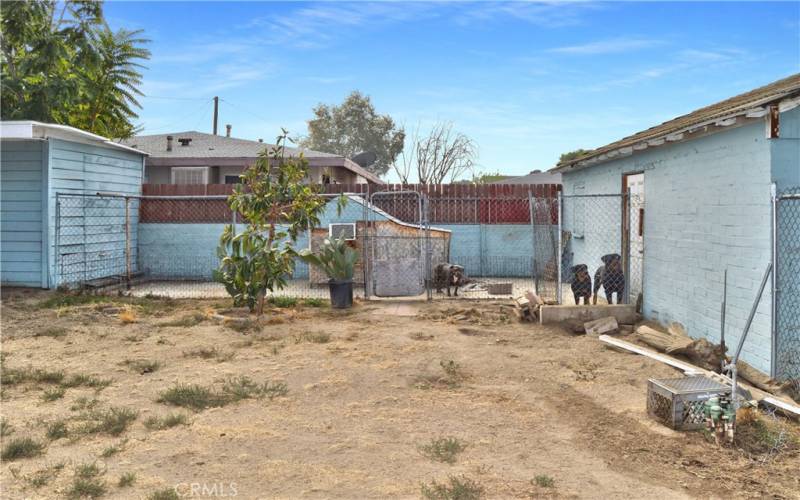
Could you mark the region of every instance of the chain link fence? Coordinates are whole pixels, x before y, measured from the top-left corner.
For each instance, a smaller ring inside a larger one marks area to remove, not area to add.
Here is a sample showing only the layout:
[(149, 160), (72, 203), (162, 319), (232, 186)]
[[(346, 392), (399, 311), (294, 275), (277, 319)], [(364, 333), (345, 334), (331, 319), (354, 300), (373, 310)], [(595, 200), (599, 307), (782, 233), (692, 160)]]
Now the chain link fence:
[(561, 199), (560, 237), (558, 247), (562, 251), (557, 257), (557, 262), (560, 267), (557, 297), (562, 304), (607, 303), (628, 303), (628, 278), (631, 274), (627, 240), (623, 238), (626, 219), (625, 196), (620, 194), (603, 194), (599, 195), (564, 195)]
[(775, 286), (777, 293), (775, 297), (776, 345), (775, 367), (776, 377), (780, 380), (791, 379), (800, 380), (800, 186), (780, 193), (776, 198), (775, 207)]
[(56, 286), (79, 287), (100, 287), (126, 282), (138, 274), (138, 251), (137, 230), (139, 215), (139, 199), (123, 196), (71, 194), (58, 193), (56, 197), (54, 247), (56, 256), (54, 273)]
[[(354, 276), (356, 297), (447, 297), (432, 291), (436, 266), (450, 264), (462, 267), (467, 280), (460, 283), (459, 298), (496, 298), (520, 295), (535, 286), (537, 267), (548, 272), (548, 286), (555, 291), (553, 264), (536, 245), (535, 233), (549, 234), (551, 242), (557, 240), (557, 205), (533, 206), (531, 195), (495, 198), (438, 196), (434, 204), (425, 193), (398, 190), (373, 193), (335, 193), (321, 195), (328, 200), (320, 225), (300, 235), (293, 247), (317, 249), (326, 236), (344, 231), (352, 236), (351, 245), (359, 250), (361, 257)], [(236, 233), (245, 230), (245, 224), (228, 208), (227, 195), (197, 196), (156, 195), (137, 197), (86, 195), (59, 195), (57, 262), (61, 276), (59, 282), (73, 286), (127, 284), (134, 295), (162, 295), (180, 298), (227, 297), (224, 287), (212, 278), (220, 263), (217, 249), (223, 229), (232, 223)], [(275, 296), (327, 298), (327, 278), (298, 258), (286, 288), (274, 291)], [(337, 208), (340, 195), (349, 199), (342, 212)]]

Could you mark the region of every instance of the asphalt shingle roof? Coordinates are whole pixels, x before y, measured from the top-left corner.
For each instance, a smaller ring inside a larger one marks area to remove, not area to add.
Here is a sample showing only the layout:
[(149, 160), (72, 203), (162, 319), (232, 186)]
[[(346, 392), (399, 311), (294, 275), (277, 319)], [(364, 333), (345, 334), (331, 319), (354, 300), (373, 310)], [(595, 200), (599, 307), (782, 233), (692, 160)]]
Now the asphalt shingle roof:
[[(270, 149), (275, 145), (255, 141), (210, 134), (194, 131), (149, 135), (141, 135), (125, 140), (123, 144), (138, 149), (149, 154), (151, 158), (256, 158), (265, 148)], [(308, 158), (341, 157), (341, 155), (327, 153), (298, 148), (286, 147), (286, 155), (297, 156), (301, 152)], [(168, 134), (174, 137), (172, 151), (166, 151)], [(192, 139), (188, 146), (182, 146), (178, 139), (187, 138)]]
[(761, 106), (771, 104), (784, 99), (800, 95), (800, 73), (785, 78), (747, 92), (699, 109), (601, 147), (597, 148), (578, 158), (558, 164), (554, 170), (559, 171), (587, 160), (618, 149), (644, 143), (649, 140), (658, 139), (694, 126), (720, 119)]

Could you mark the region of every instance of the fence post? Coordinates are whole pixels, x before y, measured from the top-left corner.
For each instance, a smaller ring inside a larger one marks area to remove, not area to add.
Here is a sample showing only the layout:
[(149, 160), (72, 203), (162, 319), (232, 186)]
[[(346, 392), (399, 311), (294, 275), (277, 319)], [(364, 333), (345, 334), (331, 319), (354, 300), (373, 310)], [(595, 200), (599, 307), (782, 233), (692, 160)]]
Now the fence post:
[(538, 296), (539, 293), (538, 286), (536, 282), (535, 266), (536, 258), (535, 254), (536, 250), (535, 224), (534, 215), (534, 200), (530, 189), (528, 189), (529, 216), (531, 232), (531, 277), (534, 284), (534, 289)]
[(59, 266), (61, 259), (59, 254), (60, 250), (61, 217), (61, 198), (60, 193), (56, 193), (56, 207), (55, 218), (56, 216), (55, 231), (54, 268), (54, 281), (53, 286), (57, 288), (60, 286), (59, 280), (60, 276), (59, 270)]
[(770, 187), (771, 197), (771, 261), (772, 265), (771, 286), (771, 324), (770, 322), (771, 333), (770, 378), (776, 378), (777, 374), (777, 351), (778, 347), (777, 330), (777, 313), (778, 309), (777, 305), (779, 292), (778, 285), (778, 273), (777, 248), (778, 228), (777, 220), (778, 216), (778, 205), (777, 186), (773, 182)]
[(632, 191), (630, 186), (623, 195), (622, 206), (623, 254), (625, 261), (624, 300), (624, 304), (630, 304), (630, 292), (631, 270), (631, 239), (630, 235), (631, 231), (631, 215), (633, 208), (631, 195)]
[(127, 288), (130, 288), (131, 272), (131, 244), (130, 221), (130, 197), (124, 197), (125, 211), (125, 246), (126, 268), (126, 274)]
[(559, 305), (563, 303), (562, 294), (562, 222), (563, 224), (562, 217), (563, 208), (562, 204), (563, 200), (560, 190), (557, 194), (557, 204), (558, 216), (557, 241), (558, 245), (555, 253), (556, 255), (557, 277), (557, 285), (556, 289), (557, 293), (557, 302)]

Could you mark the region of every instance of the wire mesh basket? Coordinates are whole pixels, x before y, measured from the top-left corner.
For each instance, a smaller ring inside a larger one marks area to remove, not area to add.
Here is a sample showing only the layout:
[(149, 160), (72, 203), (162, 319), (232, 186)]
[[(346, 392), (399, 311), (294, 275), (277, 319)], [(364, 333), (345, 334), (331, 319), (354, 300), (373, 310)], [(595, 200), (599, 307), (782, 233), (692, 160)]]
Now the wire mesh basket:
[(695, 430), (705, 426), (704, 404), (709, 398), (730, 392), (730, 388), (718, 382), (703, 376), (694, 376), (670, 379), (648, 379), (647, 410), (649, 415), (672, 429), (681, 430)]

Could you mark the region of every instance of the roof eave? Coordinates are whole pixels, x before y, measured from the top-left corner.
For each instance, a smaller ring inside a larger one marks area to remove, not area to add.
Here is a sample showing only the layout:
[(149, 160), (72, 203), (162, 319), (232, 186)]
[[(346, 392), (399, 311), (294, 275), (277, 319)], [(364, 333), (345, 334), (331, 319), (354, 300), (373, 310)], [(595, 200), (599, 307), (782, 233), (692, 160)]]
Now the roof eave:
[(650, 138), (645, 138), (633, 144), (618, 147), (610, 150), (601, 151), (599, 147), (596, 153), (589, 153), (573, 161), (556, 165), (547, 172), (560, 173), (579, 170), (602, 164), (622, 157), (626, 157), (647, 149), (692, 139), (697, 137), (685, 137), (703, 129), (704, 135), (716, 133), (726, 130), (732, 127), (748, 124), (767, 115), (769, 111), (769, 107), (777, 104), (781, 113), (791, 110), (800, 105), (800, 92), (796, 92), (786, 96), (743, 108), (734, 112), (686, 126), (682, 128), (656, 135)]

